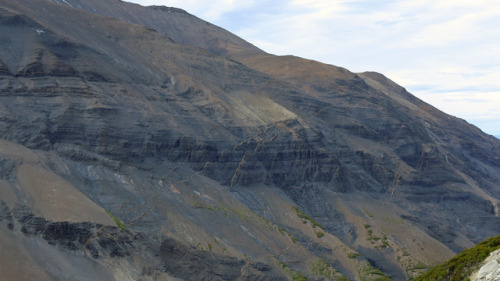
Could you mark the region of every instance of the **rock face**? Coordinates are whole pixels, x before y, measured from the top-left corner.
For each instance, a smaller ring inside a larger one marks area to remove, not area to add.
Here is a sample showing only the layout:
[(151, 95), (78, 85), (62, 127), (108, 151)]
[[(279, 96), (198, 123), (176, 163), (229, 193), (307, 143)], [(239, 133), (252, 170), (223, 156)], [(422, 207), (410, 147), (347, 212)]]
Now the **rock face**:
[[(121, 280), (279, 280), (288, 278), (374, 280), (384, 274), (396, 280), (405, 280), (461, 250), (500, 232), (500, 141), (460, 119), (445, 114), (418, 99), (381, 74), (370, 72), (355, 74), (343, 68), (291, 56), (275, 57), (219, 28), (175, 8), (143, 7), (119, 1), (67, 0), (4, 0), (0, 5), (0, 161), (0, 247), (12, 255), (14, 244), (20, 249), (15, 256), (28, 262), (32, 272), (5, 263), (1, 272), (26, 279), (36, 276), (47, 280)], [(78, 268), (94, 268), (92, 277)], [(43, 260), (44, 250), (54, 258)]]
[(500, 250), (492, 252), (488, 258), (486, 258), (483, 264), (477, 272), (473, 274), (471, 280), (474, 281), (487, 281), (500, 280)]

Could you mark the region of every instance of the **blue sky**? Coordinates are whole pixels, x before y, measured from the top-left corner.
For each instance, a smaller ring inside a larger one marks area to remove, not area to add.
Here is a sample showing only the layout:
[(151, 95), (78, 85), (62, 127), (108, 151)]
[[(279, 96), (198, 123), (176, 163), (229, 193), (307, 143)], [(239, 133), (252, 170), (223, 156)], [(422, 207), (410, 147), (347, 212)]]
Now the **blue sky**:
[(370, 1), (356, 0), (226, 0), (201, 1), (197, 0), (128, 0), (143, 5), (162, 5), (181, 8), (201, 18), (224, 28), (272, 54), (281, 55), (291, 54), (347, 68), (353, 72), (374, 71), (381, 72), (423, 100), (450, 114), (464, 119), (490, 134), (500, 135), (500, 0), (374, 0)]

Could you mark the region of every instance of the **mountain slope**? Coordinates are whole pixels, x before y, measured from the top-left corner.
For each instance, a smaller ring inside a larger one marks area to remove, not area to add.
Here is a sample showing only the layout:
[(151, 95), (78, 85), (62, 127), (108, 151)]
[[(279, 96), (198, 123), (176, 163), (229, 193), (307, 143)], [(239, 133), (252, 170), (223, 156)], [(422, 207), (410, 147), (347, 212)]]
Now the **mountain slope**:
[[(352, 280), (374, 280), (385, 274), (396, 280), (404, 280), (499, 231), (500, 142), (462, 120), (449, 116), (422, 102), (379, 73), (354, 74), (345, 69), (295, 57), (277, 57), (265, 53), (228, 32), (172, 8), (147, 8), (117, 1), (82, 1), (6, 0), (0, 6), (0, 73), (2, 185), (1, 193), (1, 248), (12, 254), (11, 245), (19, 245), (18, 258), (27, 260), (33, 269), (26, 278), (44, 271), (46, 280), (61, 280), (73, 275), (75, 280), (95, 280), (77, 268), (94, 267), (103, 280), (159, 280), (176, 278), (190, 280), (284, 280), (288, 278), (333, 279), (345, 276)], [(13, 276), (24, 271), (4, 263)], [(39, 257), (43, 251), (53, 253), (47, 262)]]
[[(471, 278), (474, 280), (472, 276), (474, 271), (478, 271), (485, 265), (484, 262), (489, 255), (494, 254), (498, 255), (498, 251), (500, 248), (500, 236), (495, 236), (484, 241), (469, 249), (465, 250), (455, 257), (431, 269), (427, 272), (414, 280), (420, 281), (429, 280), (466, 280)], [(491, 276), (490, 279), (481, 279), (484, 280), (496, 280), (497, 276)], [(488, 278), (486, 273), (484, 277)], [(498, 262), (494, 261), (495, 262), (497, 266)]]
[(249, 43), (219, 27), (205, 21), (199, 19), (183, 10), (171, 7), (157, 6), (144, 7), (139, 5), (125, 2), (118, 0), (99, 1), (95, 0), (72, 0), (68, 1), (58, 0), (52, 0), (52, 1), (63, 5), (77, 8), (101, 15), (120, 19), (135, 24), (147, 26), (163, 34), (178, 43), (202, 48), (220, 55), (236, 52), (246, 51), (248, 52), (263, 53), (263, 51)]

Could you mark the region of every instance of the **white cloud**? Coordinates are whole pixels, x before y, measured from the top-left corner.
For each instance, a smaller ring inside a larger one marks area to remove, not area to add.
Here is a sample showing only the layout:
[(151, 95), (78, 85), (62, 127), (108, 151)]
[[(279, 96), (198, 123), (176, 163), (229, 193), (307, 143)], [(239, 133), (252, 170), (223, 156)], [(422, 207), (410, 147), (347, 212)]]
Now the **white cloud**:
[[(424, 100), (449, 113), (468, 120), (474, 120), (478, 126), (500, 136), (500, 125), (493, 129), (491, 118), (500, 122), (500, 99), (500, 13), (500, 1), (494, 0), (337, 0), (278, 0), (274, 1), (258, 0), (217, 0), (210, 2), (191, 0), (163, 0), (155, 3), (179, 7), (202, 18), (229, 30), (268, 52), (280, 55), (291, 54), (345, 67), (356, 72), (371, 70), (381, 72)], [(482, 120), (487, 120), (490, 115), (490, 120), (482, 127)], [(471, 102), (480, 100), (485, 102)]]

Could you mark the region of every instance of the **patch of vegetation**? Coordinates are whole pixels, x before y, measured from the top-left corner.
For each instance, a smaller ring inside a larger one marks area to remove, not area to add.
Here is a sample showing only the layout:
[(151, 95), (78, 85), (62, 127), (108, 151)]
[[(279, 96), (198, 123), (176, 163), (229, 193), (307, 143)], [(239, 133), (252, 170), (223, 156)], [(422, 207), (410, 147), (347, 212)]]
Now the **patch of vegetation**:
[(227, 208), (223, 205), (219, 205), (218, 208), (219, 211), (223, 213), (226, 217), (229, 217), (229, 212)]
[(191, 205), (196, 208), (205, 209), (224, 214), (227, 217), (236, 217), (244, 220), (249, 223), (251, 216), (259, 219), (263, 222), (272, 230), (276, 230), (283, 236), (288, 236), (292, 243), (298, 243), (299, 240), (294, 236), (282, 227), (279, 226), (267, 219), (250, 210), (246, 212), (243, 210), (232, 208), (228, 208), (223, 205), (218, 205), (214, 206), (194, 201)]
[(382, 220), (395, 224), (404, 224), (404, 220), (403, 219), (398, 217), (397, 217), (386, 216), (382, 217)]
[[(380, 245), (376, 246), (376, 248), (386, 248), (390, 247), (388, 240), (386, 235), (385, 234), (381, 240), (381, 241)], [(380, 240), (380, 238), (378, 237), (374, 237), (375, 242), (376, 241)]]
[(317, 239), (318, 238), (320, 238), (324, 236), (324, 233), (320, 231), (316, 232)]
[(114, 221), (118, 228), (119, 228), (123, 230), (127, 230), (127, 228), (123, 222), (115, 216), (108, 211), (106, 209), (105, 211)]
[(414, 267), (415, 270), (426, 269), (428, 268), (428, 266), (422, 262), (420, 261), (418, 261), (416, 265)]
[(415, 281), (446, 280), (452, 281), (465, 280), (474, 272), (489, 255), (492, 252), (500, 248), (500, 235), (490, 238), (478, 244), (474, 247), (463, 251), (452, 259), (432, 268), (427, 272), (414, 279)]
[(376, 248), (386, 248), (390, 246), (386, 235), (382, 236), (384, 237), (382, 238), (374, 235), (370, 225), (365, 225), (365, 229), (367, 229), (368, 238), (367, 240), (373, 245), (378, 241), (382, 240), (380, 241), (382, 242), (378, 245), (374, 247)]
[(247, 222), (251, 221), (250, 220), (250, 215), (246, 211), (238, 209), (232, 208), (230, 209), (233, 214)]
[(299, 240), (294, 236), (283, 228), (277, 225), (268, 219), (265, 218), (251, 211), (250, 210), (251, 213), (265, 223), (271, 230), (274, 229), (278, 230), (279, 233), (283, 236), (287, 235), (294, 244), (297, 243), (298, 243)]
[(339, 281), (350, 281), (343, 274), (337, 271), (324, 259), (319, 259), (318, 261), (312, 264), (312, 273), (316, 275), (321, 276), (329, 280), (334, 281), (332, 280)]
[(288, 265), (281, 261), (276, 258), (275, 258), (277, 265), (283, 270), (291, 277), (293, 281), (308, 281), (308, 278), (301, 274), (288, 267)]
[(261, 220), (271, 229), (272, 229), (272, 227), (273, 223), (268, 219), (261, 216), (256, 213), (251, 212)]
[(387, 239), (383, 239), (382, 242), (382, 244), (378, 247), (384, 248), (388, 248), (390, 246)]
[(204, 204), (197, 202), (195, 202), (193, 203), (192, 204), (193, 207), (201, 209), (205, 209), (217, 212), (218, 210), (219, 209), (214, 206)]
[(195, 203), (192, 203), (192, 206), (196, 208), (211, 210), (212, 211), (221, 213), (225, 216), (229, 218), (230, 214), (230, 213), (226, 206), (222, 205), (220, 205), (214, 206), (197, 202), (193, 202)]
[(308, 281), (309, 279), (303, 275), (297, 272), (293, 271), (290, 275), (291, 276), (293, 281)]
[(287, 233), (285, 229), (279, 226), (277, 226), (277, 229), (279, 233), (283, 236), (285, 236), (286, 232)]
[(314, 227), (318, 227), (324, 230), (324, 229), (320, 224), (310, 217), (303, 212), (297, 207), (296, 206), (292, 206), (292, 208), (296, 213), (298, 217), (302, 219), (310, 222), (313, 226)]
[(374, 217), (374, 215), (370, 212), (364, 208), (362, 208), (363, 212), (368, 216), (370, 217)]
[(276, 258), (276, 262), (278, 266), (282, 269), (286, 269), (288, 266), (283, 262), (277, 259)]
[(331, 277), (330, 264), (326, 261), (323, 259), (321, 259), (314, 263), (313, 262), (312, 272), (315, 274), (329, 278)]
[(360, 254), (356, 252), (349, 252), (348, 255), (349, 258), (353, 259), (359, 256), (360, 256)]
[(393, 281), (379, 269), (373, 266), (368, 262), (366, 262), (366, 266), (362, 272), (361, 279), (362, 280), (385, 281)]

